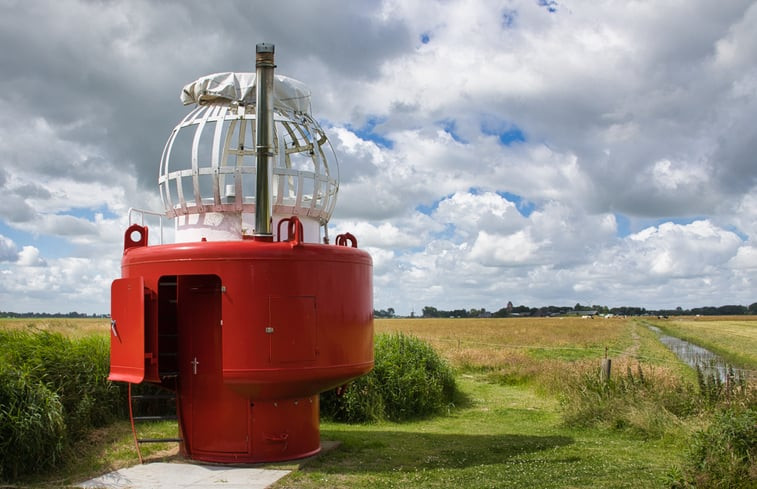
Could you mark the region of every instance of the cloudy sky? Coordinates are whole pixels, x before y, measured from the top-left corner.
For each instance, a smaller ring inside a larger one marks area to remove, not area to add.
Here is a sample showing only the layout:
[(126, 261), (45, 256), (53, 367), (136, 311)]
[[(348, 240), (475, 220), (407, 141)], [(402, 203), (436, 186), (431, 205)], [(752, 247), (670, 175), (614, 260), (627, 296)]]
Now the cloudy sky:
[(330, 233), (351, 231), (374, 258), (375, 307), (405, 314), (427, 307), (500, 309), (509, 301), (530, 306), (588, 304), (658, 307), (747, 304), (757, 301), (757, 3), (748, 1), (543, 1), (161, 1), (0, 0), (0, 311), (108, 312), (110, 281), (117, 279), (128, 207), (161, 209), (157, 187), (158, 161), (170, 131), (188, 110), (178, 101), (182, 86), (207, 73), (254, 70), (254, 45), (259, 42), (275, 43), (277, 72), (304, 81), (313, 92), (313, 109), (340, 157), (341, 189)]

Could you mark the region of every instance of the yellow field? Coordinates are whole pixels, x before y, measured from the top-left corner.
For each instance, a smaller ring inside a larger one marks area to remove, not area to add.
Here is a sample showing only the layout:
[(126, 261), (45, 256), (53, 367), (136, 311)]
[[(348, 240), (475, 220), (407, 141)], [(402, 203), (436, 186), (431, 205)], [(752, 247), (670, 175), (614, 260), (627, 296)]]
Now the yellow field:
[[(583, 319), (575, 317), (565, 318), (413, 319), (375, 319), (376, 333), (400, 332), (424, 339), (456, 366), (500, 367), (535, 358), (567, 360), (598, 358), (603, 357), (606, 347), (611, 358), (631, 357), (649, 360), (659, 359), (661, 363), (672, 363), (674, 358), (645, 327), (630, 319), (610, 318)], [(727, 317), (676, 318), (669, 320), (648, 320), (666, 329), (671, 334), (695, 342), (746, 366), (757, 367), (757, 316)], [(0, 318), (0, 329), (13, 330), (55, 331), (70, 337), (78, 337), (93, 334), (108, 335), (109, 319), (71, 318)]]
[(106, 335), (109, 330), (110, 320), (101, 318), (0, 318), (0, 330), (48, 331), (53, 332), (57, 332), (69, 337), (80, 337), (92, 334), (99, 334)]
[(498, 367), (515, 363), (530, 357), (565, 359), (596, 358), (603, 356), (606, 348), (613, 354), (619, 354), (633, 347), (634, 341), (634, 325), (626, 320), (615, 319), (547, 318), (493, 318), (489, 319), (376, 319), (375, 324), (376, 333), (399, 332), (413, 335), (427, 341), (453, 364), (460, 366)]

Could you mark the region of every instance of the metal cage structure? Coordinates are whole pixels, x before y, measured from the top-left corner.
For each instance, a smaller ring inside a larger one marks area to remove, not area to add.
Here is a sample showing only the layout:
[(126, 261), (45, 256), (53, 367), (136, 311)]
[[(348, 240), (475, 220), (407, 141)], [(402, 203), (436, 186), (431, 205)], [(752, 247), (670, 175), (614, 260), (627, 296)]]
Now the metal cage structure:
[[(204, 77), (185, 87), (183, 101), (198, 104), (173, 130), (165, 146), (160, 163), (159, 188), (167, 217), (176, 219), (177, 241), (193, 241), (201, 234), (208, 239), (240, 239), (258, 232), (253, 217), (256, 213), (257, 191), (256, 105), (254, 95), (256, 73), (222, 73)], [(335, 154), (322, 128), (309, 113), (310, 95), (301, 83), (284, 76), (276, 76), (274, 82), (273, 125), (273, 146), (269, 156), (272, 163), (265, 178), (270, 180), (270, 201), (273, 217), (272, 228), (276, 230), (278, 221), (289, 216), (298, 216), (305, 228), (306, 241), (317, 242), (328, 236), (326, 226), (333, 212), (338, 192), (338, 165)], [(236, 93), (219, 95), (207, 87), (236, 86)]]

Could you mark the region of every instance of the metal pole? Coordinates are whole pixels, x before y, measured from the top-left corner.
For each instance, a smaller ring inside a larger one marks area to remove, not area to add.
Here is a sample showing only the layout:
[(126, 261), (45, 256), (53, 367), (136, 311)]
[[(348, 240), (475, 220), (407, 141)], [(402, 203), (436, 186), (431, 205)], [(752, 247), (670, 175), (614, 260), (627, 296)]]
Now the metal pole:
[(272, 236), (272, 226), (271, 221), (272, 213), (270, 171), (274, 148), (273, 143), (273, 105), (274, 61), (274, 44), (261, 43), (256, 45), (256, 117), (255, 121), (256, 167), (256, 197), (255, 236), (266, 237)]

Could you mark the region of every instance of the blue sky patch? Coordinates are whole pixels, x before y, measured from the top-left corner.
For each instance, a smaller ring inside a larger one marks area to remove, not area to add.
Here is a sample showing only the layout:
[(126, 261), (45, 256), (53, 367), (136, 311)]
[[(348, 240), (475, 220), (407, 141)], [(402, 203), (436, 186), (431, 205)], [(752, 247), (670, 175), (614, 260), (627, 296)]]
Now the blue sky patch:
[(723, 228), (735, 234), (740, 238), (742, 242), (746, 242), (749, 240), (749, 236), (739, 229), (732, 225), (728, 225)]
[(517, 10), (510, 10), (508, 9), (503, 11), (502, 16), (502, 26), (506, 29), (514, 27), (515, 23), (517, 19)]
[(516, 125), (500, 119), (494, 118), (485, 118), (481, 125), (481, 130), (483, 134), (497, 136), (501, 143), (506, 146), (510, 146), (514, 143), (525, 142), (526, 138), (524, 132)]
[(513, 127), (513, 128), (499, 134), (499, 138), (500, 142), (506, 146), (508, 146), (516, 142), (525, 142), (525, 136), (521, 130), (517, 127)]
[(631, 234), (631, 230), (630, 219), (626, 216), (618, 213), (614, 213), (616, 224), (617, 231), (616, 232), (617, 236), (621, 237), (625, 237)]
[(414, 209), (423, 214), (430, 216), (438, 207), (440, 203), (444, 200), (450, 199), (454, 194), (449, 194), (438, 199), (431, 203), (430, 205), (420, 204)]
[(536, 208), (535, 203), (525, 200), (522, 196), (508, 192), (500, 191), (495, 193), (499, 194), (498, 195), (515, 204), (516, 208), (522, 216), (528, 218), (533, 212)]
[(387, 118), (383, 118), (376, 116), (369, 116), (361, 128), (356, 128), (348, 123), (345, 127), (362, 139), (371, 141), (377, 144), (378, 146), (389, 149), (393, 149), (394, 142), (388, 139), (374, 131), (377, 126), (385, 122)]
[(557, 11), (558, 3), (556, 0), (537, 0), (537, 5), (541, 7), (545, 7), (549, 13), (554, 13)]
[(40, 251), (40, 256), (44, 259), (65, 257), (72, 255), (72, 248), (71, 243), (64, 239), (43, 235), (37, 235), (13, 228), (9, 226), (4, 222), (0, 220), (0, 234), (10, 239), (16, 244), (17, 249), (20, 253), (24, 246), (33, 246)]
[(447, 119), (437, 122), (447, 134), (448, 133), (456, 142), (463, 144), (467, 144), (467, 141), (461, 137), (457, 131), (456, 122), (454, 119)]
[(115, 219), (120, 216), (114, 214), (107, 206), (103, 205), (95, 208), (73, 208), (56, 213), (59, 215), (68, 215), (89, 220), (94, 223), (95, 219), (95, 214), (101, 213), (104, 219)]

